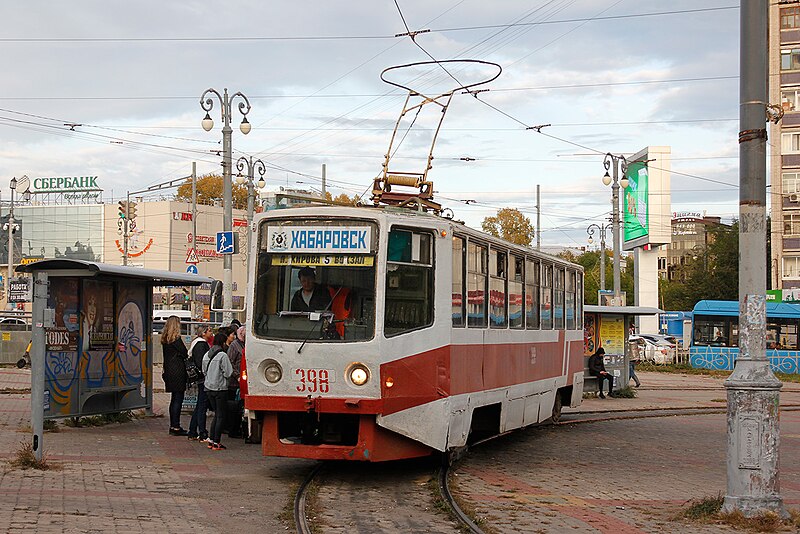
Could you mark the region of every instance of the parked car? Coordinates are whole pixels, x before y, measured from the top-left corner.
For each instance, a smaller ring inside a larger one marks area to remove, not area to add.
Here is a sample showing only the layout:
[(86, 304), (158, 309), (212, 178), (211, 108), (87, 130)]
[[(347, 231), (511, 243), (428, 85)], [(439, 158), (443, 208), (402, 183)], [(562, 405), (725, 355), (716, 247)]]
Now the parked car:
[[(674, 363), (675, 359), (676, 344), (663, 339), (659, 339), (652, 335), (634, 335), (629, 337), (628, 342), (634, 344), (633, 350), (637, 351), (640, 361), (658, 364)], [(661, 337), (672, 337), (670, 336), (658, 336)]]
[(669, 344), (673, 347), (677, 346), (677, 340), (674, 336), (661, 334), (639, 334), (639, 336), (647, 340), (651, 341), (655, 343), (661, 342), (665, 342)]

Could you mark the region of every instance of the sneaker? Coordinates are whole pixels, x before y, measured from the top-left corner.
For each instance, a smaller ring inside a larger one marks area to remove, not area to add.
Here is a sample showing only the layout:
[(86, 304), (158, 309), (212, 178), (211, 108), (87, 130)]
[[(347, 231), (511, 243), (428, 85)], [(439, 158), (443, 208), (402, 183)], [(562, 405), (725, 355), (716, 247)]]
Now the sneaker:
[(180, 427), (175, 428), (171, 427), (169, 430), (169, 435), (176, 436), (187, 436), (188, 432), (184, 429)]
[(199, 438), (199, 442), (208, 444), (212, 443), (212, 442), (208, 436), (204, 436), (206, 437), (201, 437)]
[(599, 394), (599, 398), (601, 399), (605, 399), (606, 397), (601, 391)]
[(196, 435), (189, 434), (188, 436), (188, 440), (193, 441), (195, 441), (199, 439), (199, 437), (200, 436)]
[(209, 440), (207, 443), (207, 448), (209, 449), (213, 449), (217, 444)]
[(213, 445), (212, 450), (215, 451), (226, 450), (227, 448), (226, 446), (220, 443)]

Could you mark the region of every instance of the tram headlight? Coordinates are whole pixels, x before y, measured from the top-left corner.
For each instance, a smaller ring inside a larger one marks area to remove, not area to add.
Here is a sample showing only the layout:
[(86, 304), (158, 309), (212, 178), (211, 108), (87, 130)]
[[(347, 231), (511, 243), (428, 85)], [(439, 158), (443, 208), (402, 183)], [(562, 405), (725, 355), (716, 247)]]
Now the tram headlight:
[(351, 383), (357, 386), (362, 386), (367, 383), (370, 377), (370, 373), (368, 368), (364, 365), (360, 363), (353, 363), (348, 367), (347, 375)]
[(269, 383), (274, 384), (281, 380), (282, 376), (282, 368), (278, 362), (271, 360), (266, 360), (263, 369), (264, 377)]

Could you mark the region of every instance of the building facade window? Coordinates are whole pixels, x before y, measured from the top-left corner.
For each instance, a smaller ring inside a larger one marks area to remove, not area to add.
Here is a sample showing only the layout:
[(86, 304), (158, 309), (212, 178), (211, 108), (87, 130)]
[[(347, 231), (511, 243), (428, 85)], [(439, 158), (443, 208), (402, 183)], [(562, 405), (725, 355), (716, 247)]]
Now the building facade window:
[(783, 256), (783, 278), (800, 278), (800, 256)]
[(782, 193), (785, 195), (795, 194), (800, 193), (800, 173), (796, 172), (783, 172), (782, 175)]
[(780, 29), (795, 29), (800, 28), (800, 8), (794, 7), (790, 7), (788, 8), (784, 8), (780, 10)]
[(800, 48), (794, 48), (790, 49), (781, 49), (781, 70), (784, 71), (792, 70), (796, 70), (800, 69)]
[(800, 154), (800, 132), (790, 132), (788, 133), (783, 133), (781, 136), (781, 148), (782, 154)]
[(800, 88), (785, 88), (781, 90), (781, 106), (785, 112), (792, 112), (800, 110)]
[(800, 235), (800, 212), (784, 212), (784, 235), (791, 236)]

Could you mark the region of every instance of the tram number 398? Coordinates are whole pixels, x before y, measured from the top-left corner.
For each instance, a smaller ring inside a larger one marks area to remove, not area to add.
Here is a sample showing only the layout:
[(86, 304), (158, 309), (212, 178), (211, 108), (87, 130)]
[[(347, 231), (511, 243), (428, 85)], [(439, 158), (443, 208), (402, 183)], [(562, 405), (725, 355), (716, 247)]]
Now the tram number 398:
[(295, 369), (296, 378), (300, 383), (296, 386), (297, 392), (320, 393), (329, 393), (329, 371), (326, 369), (312, 369)]

